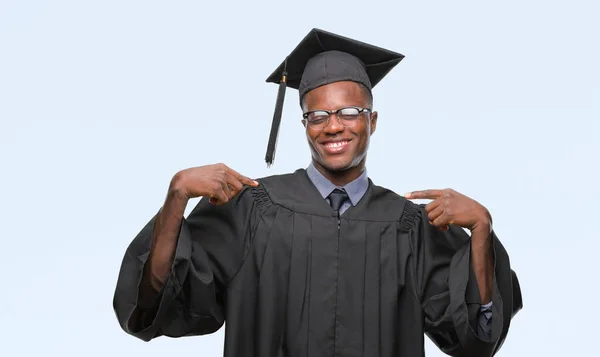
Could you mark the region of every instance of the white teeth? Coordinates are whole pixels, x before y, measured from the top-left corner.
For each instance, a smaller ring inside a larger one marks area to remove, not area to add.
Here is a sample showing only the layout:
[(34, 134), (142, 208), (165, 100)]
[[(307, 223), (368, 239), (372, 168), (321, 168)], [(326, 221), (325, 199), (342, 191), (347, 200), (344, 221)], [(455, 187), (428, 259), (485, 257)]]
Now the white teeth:
[(342, 142), (334, 142), (328, 143), (325, 145), (329, 148), (339, 148), (346, 144), (348, 142), (344, 141)]

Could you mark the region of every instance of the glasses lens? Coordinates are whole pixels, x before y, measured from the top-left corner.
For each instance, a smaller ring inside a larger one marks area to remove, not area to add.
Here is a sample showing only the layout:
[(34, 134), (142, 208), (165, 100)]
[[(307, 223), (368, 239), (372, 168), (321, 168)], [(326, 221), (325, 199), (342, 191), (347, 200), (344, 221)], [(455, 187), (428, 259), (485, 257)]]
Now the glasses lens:
[(327, 123), (329, 118), (329, 114), (327, 112), (323, 111), (315, 111), (310, 113), (309, 113), (307, 117), (307, 120), (310, 126), (314, 128), (319, 128), (324, 127)]
[(343, 108), (338, 111), (338, 116), (341, 122), (344, 126), (351, 127), (355, 125), (357, 123), (361, 113), (359, 109), (355, 108)]

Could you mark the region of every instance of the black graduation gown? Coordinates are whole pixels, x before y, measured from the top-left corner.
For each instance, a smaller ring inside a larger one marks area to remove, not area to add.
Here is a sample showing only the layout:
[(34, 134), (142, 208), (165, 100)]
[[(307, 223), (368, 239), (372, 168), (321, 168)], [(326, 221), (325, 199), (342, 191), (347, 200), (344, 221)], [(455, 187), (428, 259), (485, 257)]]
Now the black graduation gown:
[(470, 265), (470, 238), (461, 228), (453, 227), (447, 232), (438, 231), (429, 224), (423, 207), (369, 181), (369, 189), (357, 206), (349, 208), (339, 219), (311, 182), (303, 169), (294, 173), (261, 179), (259, 187), (246, 189), (235, 199), (222, 207), (214, 207), (202, 199), (182, 224), (175, 258), (170, 276), (158, 299), (156, 316), (141, 326), (132, 320), (139, 305), (138, 290), (145, 262), (149, 254), (154, 218), (145, 226), (126, 251), (118, 279), (113, 304), (120, 325), (127, 333), (147, 341), (162, 335), (173, 337), (208, 334), (218, 330), (226, 322), (224, 356), (229, 357), (323, 357), (328, 356), (416, 357), (424, 355), (424, 332), (441, 350), (452, 356), (491, 356), (499, 349), (506, 336), (512, 317), (523, 307), (517, 276), (511, 269), (507, 253), (494, 234), (495, 273), (493, 297), (493, 323), (491, 340), (477, 336), (477, 323), (480, 299), (475, 277)]

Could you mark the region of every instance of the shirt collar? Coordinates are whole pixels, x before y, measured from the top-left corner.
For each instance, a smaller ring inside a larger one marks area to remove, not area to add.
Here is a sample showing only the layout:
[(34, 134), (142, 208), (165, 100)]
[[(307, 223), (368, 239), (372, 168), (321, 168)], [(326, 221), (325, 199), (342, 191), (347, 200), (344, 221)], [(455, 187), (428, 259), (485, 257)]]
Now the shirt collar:
[(355, 207), (367, 191), (369, 182), (366, 168), (358, 178), (342, 187), (337, 186), (332, 183), (322, 174), (316, 168), (312, 162), (307, 169), (307, 174), (323, 198), (326, 199), (333, 190), (337, 188), (340, 189), (344, 189), (348, 195), (352, 205)]

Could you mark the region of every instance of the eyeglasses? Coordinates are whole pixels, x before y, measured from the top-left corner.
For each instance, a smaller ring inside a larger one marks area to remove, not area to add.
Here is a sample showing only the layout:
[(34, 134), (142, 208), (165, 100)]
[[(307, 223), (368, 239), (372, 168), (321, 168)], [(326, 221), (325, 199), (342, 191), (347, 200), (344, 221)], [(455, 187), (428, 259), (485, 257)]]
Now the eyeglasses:
[(345, 127), (354, 127), (358, 122), (362, 113), (371, 113), (371, 109), (369, 109), (358, 107), (346, 107), (331, 111), (323, 110), (318, 110), (307, 112), (303, 114), (304, 121), (311, 129), (318, 130), (324, 130), (329, 124), (331, 115), (335, 113), (339, 123)]

